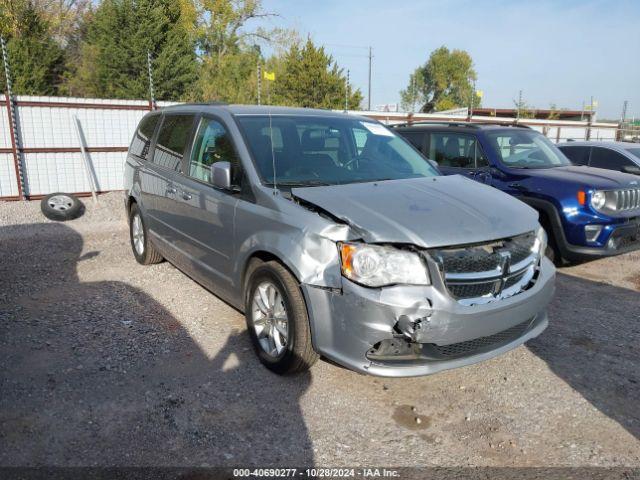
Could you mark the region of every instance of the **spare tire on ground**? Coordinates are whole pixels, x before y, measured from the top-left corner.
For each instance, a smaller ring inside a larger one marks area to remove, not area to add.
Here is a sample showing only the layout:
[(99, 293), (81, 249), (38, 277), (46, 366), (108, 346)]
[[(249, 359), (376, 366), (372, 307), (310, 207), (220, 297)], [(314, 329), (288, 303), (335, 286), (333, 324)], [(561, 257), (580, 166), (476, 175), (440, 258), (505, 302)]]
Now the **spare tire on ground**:
[(44, 197), (41, 201), (41, 210), (45, 217), (52, 220), (59, 221), (65, 221), (77, 218), (83, 214), (84, 210), (84, 204), (76, 197), (70, 194), (64, 193), (53, 193)]

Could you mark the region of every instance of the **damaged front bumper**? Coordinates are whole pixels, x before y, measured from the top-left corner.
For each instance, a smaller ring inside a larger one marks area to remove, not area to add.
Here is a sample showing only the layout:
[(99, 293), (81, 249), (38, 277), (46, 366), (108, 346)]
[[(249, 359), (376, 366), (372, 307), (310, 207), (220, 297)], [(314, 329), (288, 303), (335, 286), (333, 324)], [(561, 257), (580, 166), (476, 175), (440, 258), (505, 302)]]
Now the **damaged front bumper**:
[(362, 287), (343, 278), (343, 290), (322, 288), (306, 284), (302, 285), (308, 307), (314, 345), (317, 351), (328, 358), (354, 370), (375, 375), (393, 377), (418, 376), (476, 363), (491, 358), (514, 348), (541, 333), (548, 324), (546, 309), (553, 295), (555, 270), (551, 262), (545, 257), (541, 262), (535, 284), (515, 296), (480, 305), (463, 305), (451, 297), (436, 277), (432, 286), (398, 286), (375, 289)]

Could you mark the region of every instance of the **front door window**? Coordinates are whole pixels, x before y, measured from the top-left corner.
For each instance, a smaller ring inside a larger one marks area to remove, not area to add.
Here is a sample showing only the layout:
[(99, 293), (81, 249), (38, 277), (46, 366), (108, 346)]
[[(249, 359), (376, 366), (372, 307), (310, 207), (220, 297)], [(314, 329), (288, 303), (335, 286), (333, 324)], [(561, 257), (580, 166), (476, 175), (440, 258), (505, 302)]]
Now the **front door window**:
[[(213, 119), (203, 118), (200, 123), (195, 139), (191, 154), (188, 173), (191, 177), (204, 182), (211, 183), (211, 165), (217, 162), (224, 161), (229, 162), (232, 167), (232, 177), (237, 175), (239, 165), (239, 161), (234, 148), (230, 137), (224, 126), (219, 122)], [(232, 178), (232, 183), (237, 184), (237, 178)]]

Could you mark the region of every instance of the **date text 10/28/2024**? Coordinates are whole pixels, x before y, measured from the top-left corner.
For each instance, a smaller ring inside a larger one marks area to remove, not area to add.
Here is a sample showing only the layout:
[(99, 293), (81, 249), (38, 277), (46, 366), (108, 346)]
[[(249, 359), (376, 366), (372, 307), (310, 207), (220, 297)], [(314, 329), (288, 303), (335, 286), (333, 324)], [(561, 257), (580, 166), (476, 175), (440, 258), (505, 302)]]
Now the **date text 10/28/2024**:
[(310, 478), (396, 478), (400, 475), (398, 471), (393, 469), (379, 468), (363, 468), (359, 469), (349, 468), (305, 468), (301, 469), (295, 468), (264, 468), (244, 469), (241, 468), (233, 470), (233, 476), (237, 478), (251, 477), (256, 478), (266, 477), (270, 478), (277, 477), (288, 478), (286, 477)]

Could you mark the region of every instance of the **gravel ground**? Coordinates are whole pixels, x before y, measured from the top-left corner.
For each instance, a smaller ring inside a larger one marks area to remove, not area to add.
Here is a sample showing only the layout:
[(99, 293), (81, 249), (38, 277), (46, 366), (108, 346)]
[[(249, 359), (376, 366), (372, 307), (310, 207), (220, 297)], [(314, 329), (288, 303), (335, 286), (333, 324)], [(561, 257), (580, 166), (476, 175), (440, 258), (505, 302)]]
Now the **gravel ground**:
[(131, 254), (121, 194), (102, 195), (96, 207), (86, 198), (87, 212), (82, 218), (66, 223), (48, 222), (40, 213), (38, 202), (0, 202), (0, 465), (157, 465), (190, 466), (250, 465), (529, 466), (640, 466), (640, 285), (639, 252), (561, 270), (548, 330), (527, 345), (485, 363), (427, 377), (408, 379), (382, 379), (360, 375), (321, 360), (305, 375), (282, 378), (267, 372), (254, 357), (241, 315), (167, 263), (146, 267), (138, 265)]

